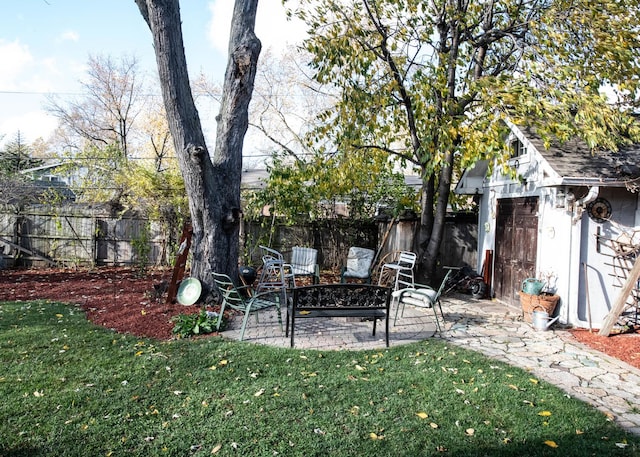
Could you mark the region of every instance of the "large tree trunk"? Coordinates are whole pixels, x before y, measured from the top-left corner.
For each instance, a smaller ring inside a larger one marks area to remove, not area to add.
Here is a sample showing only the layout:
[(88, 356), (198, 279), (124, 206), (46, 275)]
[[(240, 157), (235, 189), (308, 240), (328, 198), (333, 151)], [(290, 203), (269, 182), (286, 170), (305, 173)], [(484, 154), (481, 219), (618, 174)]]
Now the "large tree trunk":
[(255, 20), (258, 0), (236, 0), (232, 22), (229, 49), (229, 57), (223, 90), (222, 106), (218, 121), (215, 155), (212, 162), (206, 145), (201, 125), (190, 87), (183, 44), (178, 0), (135, 0), (152, 33), (162, 92), (169, 125), (188, 197), (193, 230), (191, 275), (210, 285), (210, 271), (224, 272), (236, 279), (239, 246), (240, 190), (243, 139), (248, 126), (248, 107), (252, 93), (258, 57), (261, 46), (254, 33)]
[[(215, 184), (218, 191), (216, 205), (219, 209), (222, 220), (222, 228), (224, 233), (213, 239), (216, 252), (225, 252), (230, 257), (229, 268), (233, 268), (233, 279), (237, 275), (239, 240), (239, 227), (241, 215), (240, 194), (243, 140), (248, 127), (248, 110), (254, 86), (258, 59), (261, 49), (261, 44), (254, 32), (258, 0), (236, 0), (231, 26), (228, 61), (223, 88), (223, 94), (218, 122), (214, 160), (215, 176)], [(212, 233), (208, 236), (217, 236)]]
[(424, 251), (421, 252), (421, 263), (422, 269), (419, 273), (420, 279), (428, 284), (436, 284), (436, 271), (439, 258), (440, 248), (444, 234), (449, 196), (450, 196), (454, 155), (452, 151), (447, 151), (439, 175), (437, 197), (430, 230), (421, 224), (421, 228), (428, 230), (429, 238), (423, 242)]

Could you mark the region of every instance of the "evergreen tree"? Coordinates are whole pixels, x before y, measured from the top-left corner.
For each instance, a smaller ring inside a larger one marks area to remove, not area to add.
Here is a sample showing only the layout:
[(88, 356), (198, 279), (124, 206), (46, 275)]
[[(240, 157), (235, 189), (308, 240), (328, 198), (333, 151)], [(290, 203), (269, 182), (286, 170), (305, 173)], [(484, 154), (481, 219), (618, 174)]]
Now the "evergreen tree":
[(19, 130), (13, 140), (9, 141), (0, 151), (0, 174), (4, 176), (14, 176), (20, 173), (21, 171), (40, 166), (43, 164), (42, 160), (33, 158), (31, 147), (25, 142)]

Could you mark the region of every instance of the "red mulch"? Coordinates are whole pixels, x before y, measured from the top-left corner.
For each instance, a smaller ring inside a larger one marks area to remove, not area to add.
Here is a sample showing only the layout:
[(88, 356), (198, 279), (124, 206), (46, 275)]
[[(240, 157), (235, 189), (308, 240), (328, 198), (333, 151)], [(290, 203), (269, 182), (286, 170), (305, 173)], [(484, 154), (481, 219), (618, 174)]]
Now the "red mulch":
[(592, 348), (604, 353), (614, 358), (622, 360), (635, 367), (640, 369), (640, 329), (637, 328), (626, 333), (613, 334), (609, 336), (600, 336), (597, 329), (591, 332), (586, 329), (573, 329), (569, 331), (576, 339)]
[(200, 309), (196, 306), (184, 306), (177, 303), (165, 304), (166, 293), (159, 301), (154, 298), (154, 284), (160, 284), (163, 280), (169, 282), (173, 271), (153, 270), (143, 277), (139, 277), (134, 269), (122, 268), (101, 268), (92, 270), (49, 269), (45, 270), (0, 270), (0, 301), (47, 299), (78, 304), (87, 314), (88, 319), (96, 324), (112, 329), (119, 332), (158, 339), (169, 339), (173, 337), (171, 318), (177, 314), (195, 312)]
[[(89, 320), (99, 325), (124, 333), (164, 340), (172, 338), (173, 324), (170, 319), (177, 314), (195, 312), (200, 308), (196, 306), (183, 306), (177, 303), (167, 305), (164, 294), (159, 301), (153, 297), (154, 286), (171, 279), (172, 270), (153, 270), (143, 277), (139, 277), (134, 270), (125, 268), (101, 268), (93, 270), (48, 269), (44, 270), (0, 270), (0, 301), (48, 299), (79, 304), (85, 311)], [(577, 340), (601, 352), (640, 368), (640, 330), (608, 337), (599, 336), (596, 331), (590, 332), (584, 329), (572, 329), (571, 333)]]

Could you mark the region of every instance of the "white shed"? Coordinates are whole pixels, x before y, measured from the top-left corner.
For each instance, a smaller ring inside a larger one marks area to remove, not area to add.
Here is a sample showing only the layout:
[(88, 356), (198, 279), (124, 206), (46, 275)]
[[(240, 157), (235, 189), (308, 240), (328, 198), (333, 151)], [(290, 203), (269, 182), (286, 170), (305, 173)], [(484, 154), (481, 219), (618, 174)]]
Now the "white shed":
[[(513, 154), (508, 163), (517, 173), (515, 178), (481, 161), (465, 172), (456, 189), (457, 194), (479, 195), (478, 271), (488, 267), (492, 273), (491, 290), (496, 299), (515, 305), (519, 303), (523, 280), (533, 277), (545, 281), (548, 289), (561, 297), (555, 312), (561, 323), (598, 329), (615, 302), (640, 249), (640, 204), (638, 191), (640, 184), (640, 145), (622, 148), (617, 152), (601, 152), (593, 155), (585, 143), (577, 140), (546, 147), (533, 129), (511, 125), (511, 133), (508, 139)], [(629, 298), (626, 313), (637, 321), (639, 293), (637, 285)], [(481, 265), (486, 258), (492, 258), (492, 266)]]

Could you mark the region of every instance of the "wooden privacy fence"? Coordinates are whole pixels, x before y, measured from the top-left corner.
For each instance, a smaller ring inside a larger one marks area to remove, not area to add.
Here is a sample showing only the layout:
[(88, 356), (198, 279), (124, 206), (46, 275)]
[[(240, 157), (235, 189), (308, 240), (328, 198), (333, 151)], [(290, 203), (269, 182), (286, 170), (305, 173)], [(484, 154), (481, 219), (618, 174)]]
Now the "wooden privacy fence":
[[(173, 257), (182, 227), (167, 227), (134, 213), (113, 214), (108, 206), (83, 205), (75, 203), (56, 207), (45, 205), (33, 205), (17, 211), (10, 207), (0, 207), (0, 267), (38, 267), (54, 265), (70, 267), (108, 266), (173, 265)], [(331, 219), (311, 221), (293, 226), (275, 223), (267, 218), (256, 221), (244, 221), (241, 231), (240, 265), (260, 265), (259, 245), (268, 245), (287, 254), (293, 246), (312, 247), (318, 249), (318, 262), (322, 269), (338, 269), (345, 264), (348, 251), (351, 246), (365, 247), (377, 250), (379, 259), (388, 252), (398, 250), (413, 250), (412, 244), (417, 228), (418, 220), (355, 221), (344, 219)], [(441, 265), (460, 266), (464, 264), (476, 265), (477, 224), (473, 216), (453, 216), (448, 218), (441, 250)]]
[(170, 231), (162, 228), (160, 224), (132, 213), (116, 216), (112, 214), (107, 207), (72, 204), (56, 207), (41, 205), (33, 205), (14, 212), (9, 208), (3, 208), (0, 212), (0, 266), (39, 267), (53, 264), (70, 267), (102, 265), (123, 266), (141, 263), (148, 264), (161, 264), (167, 262), (167, 248), (171, 235)]
[[(286, 257), (294, 246), (312, 247), (318, 249), (318, 263), (322, 269), (338, 269), (345, 265), (349, 247), (354, 246), (376, 249), (378, 260), (390, 251), (414, 250), (413, 244), (419, 222), (415, 219), (396, 219), (367, 222), (342, 219), (330, 219), (310, 222), (293, 226), (275, 223), (270, 223), (267, 218), (261, 221), (245, 223), (241, 233), (245, 255), (240, 261), (244, 265), (261, 265), (259, 245), (266, 245), (283, 253)], [(477, 260), (477, 216), (469, 213), (452, 214), (447, 217), (442, 244), (440, 250), (440, 266), (462, 266), (466, 264), (475, 268)], [(445, 275), (440, 270), (437, 274)]]

